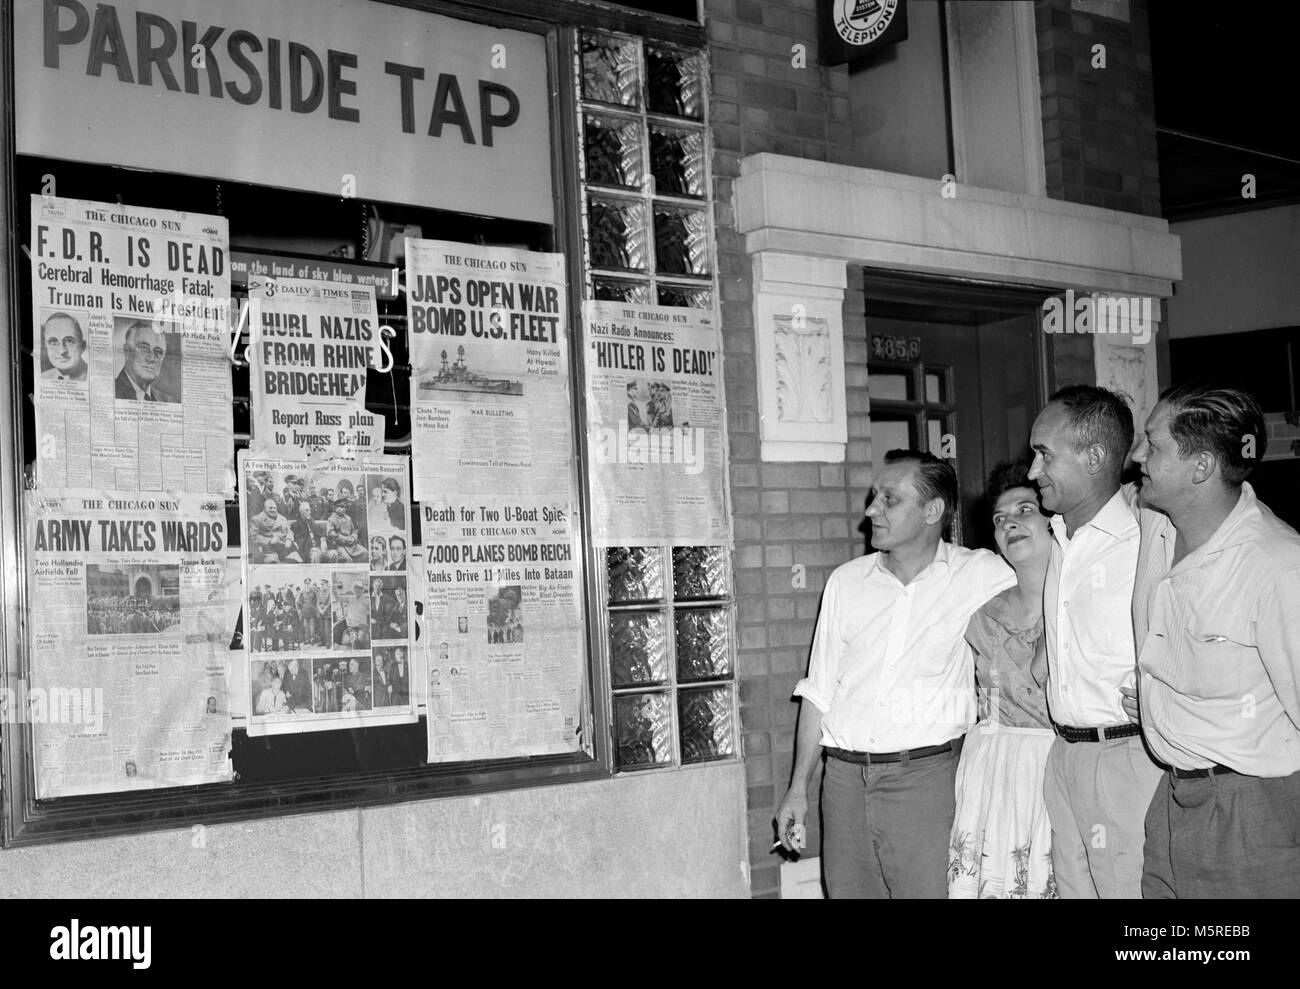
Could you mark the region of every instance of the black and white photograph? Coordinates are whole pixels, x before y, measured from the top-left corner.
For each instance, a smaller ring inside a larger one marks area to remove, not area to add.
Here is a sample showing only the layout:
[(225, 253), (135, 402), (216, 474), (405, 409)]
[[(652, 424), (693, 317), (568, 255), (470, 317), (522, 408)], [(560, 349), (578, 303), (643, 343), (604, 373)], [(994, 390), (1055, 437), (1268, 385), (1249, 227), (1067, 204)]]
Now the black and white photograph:
[(390, 557), (388, 541), (382, 534), (370, 537), (370, 551), (369, 570), (374, 571), (381, 571), (387, 569)]
[[(420, 378), (418, 388), (421, 393), (478, 393), (496, 396), (524, 396), (525, 383), (520, 362), (511, 354), (489, 344), (459, 344), (454, 347), (441, 350), (438, 365), (424, 372)], [(501, 314), (495, 313), (496, 320), (501, 320)]]
[(520, 643), (524, 641), (524, 629), (521, 605), (522, 599), (522, 587), (516, 583), (490, 589), (490, 593), (487, 601), (487, 639), (490, 644), (513, 643)]
[(672, 388), (663, 382), (655, 381), (634, 380), (627, 383), (626, 388), (628, 430), (668, 428), (673, 427)]
[(262, 564), (331, 564), (366, 563), (370, 557), (367, 547), (367, 516), (364, 475), (327, 471), (312, 471), (305, 465), (300, 470), (248, 470), (245, 495), (246, 515), (245, 538), (250, 551), (250, 562)]
[(369, 529), (372, 539), (376, 534), (388, 532), (404, 533), (406, 529), (408, 500), (401, 481), (390, 475), (377, 475), (366, 475), (364, 481), (367, 498), (367, 514)]
[(154, 635), (178, 628), (181, 622), (180, 567), (174, 564), (119, 565), (90, 563), (86, 565), (86, 625), (88, 635)]
[(331, 616), (330, 640), (334, 651), (352, 651), (370, 648), (371, 599), (367, 574), (348, 572), (335, 572), (332, 579)]
[(368, 711), (373, 708), (372, 659), (367, 653), (358, 655), (318, 658), (312, 661), (315, 709), (317, 714), (338, 714), (352, 712)]
[[(386, 541), (386, 564), (381, 568), (385, 571), (406, 573), (409, 565), (408, 556), (408, 545), (405, 535), (395, 534), (388, 537)], [(372, 557), (372, 570), (374, 561)]]
[(43, 383), (58, 382), (73, 385), (87, 385), (89, 378), (88, 341), (85, 330), (88, 314), (83, 311), (67, 311), (59, 309), (41, 309), (37, 348), (39, 356), (39, 374)]
[[(6, 563), (0, 711), (0, 895), (81, 902), (43, 930), (4, 930), (19, 974), (56, 924), (128, 921), (83, 899), (285, 901), (254, 969), (301, 980), (315, 964), (374, 968), (375, 951), (335, 938), (315, 952), (314, 899), (857, 900), (1040, 900), (1014, 921), (978, 905), (956, 919), (940, 904), (871, 913), (865, 978), (942, 974), (934, 944), (993, 980), (1134, 979), (1182, 960), (1225, 982), (1292, 970), (1300, 859), (1300, 2), (1206, 0), (0, 0), (0, 265), (8, 374), (0, 375), (0, 555)], [(224, 949), (201, 955), (190, 918), (181, 934), (155, 929), (153, 944), (223, 974)], [(372, 922), (390, 966), (416, 914)], [(743, 907), (729, 909), (761, 952), (779, 948)]]
[(327, 576), (305, 568), (300, 568), (292, 572), (261, 569), (253, 576), (262, 582), (251, 586), (249, 591), (248, 644), (250, 652), (307, 652), (331, 648), (332, 590)]
[(407, 639), (409, 631), (409, 601), (406, 575), (381, 575), (372, 573), (368, 579), (370, 591), (369, 610), (371, 625), (371, 641), (377, 643), (386, 640)]
[(114, 397), (119, 400), (180, 404), (183, 400), (183, 336), (170, 321), (146, 318), (119, 316), (114, 319), (112, 372), (114, 377)]
[(373, 685), (372, 700), (374, 708), (393, 707), (405, 707), (410, 703), (412, 686), (411, 669), (408, 647), (403, 645), (377, 647), (372, 650), (373, 665)]
[(291, 657), (287, 659), (253, 661), (252, 668), (253, 713), (260, 716), (282, 716), (312, 714), (315, 709), (315, 694), (311, 672), (311, 662), (306, 658)]

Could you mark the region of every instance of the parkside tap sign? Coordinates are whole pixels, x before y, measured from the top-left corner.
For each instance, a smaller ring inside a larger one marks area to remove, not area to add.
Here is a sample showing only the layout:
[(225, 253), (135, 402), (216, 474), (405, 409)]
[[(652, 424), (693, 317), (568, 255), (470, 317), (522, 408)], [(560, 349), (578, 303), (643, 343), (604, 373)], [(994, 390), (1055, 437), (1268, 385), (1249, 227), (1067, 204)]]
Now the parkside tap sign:
[(546, 53), (541, 36), (363, 0), (276, 0), (114, 0), (31, 0), (15, 5), (17, 140), (20, 153), (160, 170), (549, 223), (553, 222)]

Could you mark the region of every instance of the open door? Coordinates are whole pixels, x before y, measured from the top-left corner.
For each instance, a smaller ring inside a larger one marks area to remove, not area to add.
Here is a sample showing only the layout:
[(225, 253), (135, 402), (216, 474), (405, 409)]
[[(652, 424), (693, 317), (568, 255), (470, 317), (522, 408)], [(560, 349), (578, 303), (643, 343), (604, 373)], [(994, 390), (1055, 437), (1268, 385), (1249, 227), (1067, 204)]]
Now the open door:
[(996, 463), (1028, 454), (1029, 428), (1043, 401), (1041, 336), (1038, 332), (1040, 307), (1050, 291), (947, 281), (871, 271), (865, 273), (872, 456), (879, 457), (892, 448), (912, 447), (954, 461), (963, 501), (949, 538), (968, 546), (992, 546), (992, 532), (983, 492), (988, 473)]

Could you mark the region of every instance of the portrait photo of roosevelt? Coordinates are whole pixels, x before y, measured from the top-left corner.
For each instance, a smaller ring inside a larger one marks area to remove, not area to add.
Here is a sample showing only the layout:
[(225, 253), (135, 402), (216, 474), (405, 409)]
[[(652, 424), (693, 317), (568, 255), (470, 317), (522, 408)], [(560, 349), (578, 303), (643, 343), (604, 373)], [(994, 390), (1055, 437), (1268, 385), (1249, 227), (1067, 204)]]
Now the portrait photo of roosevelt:
[(173, 324), (164, 321), (130, 317), (115, 317), (112, 348), (115, 399), (176, 404), (182, 402), (182, 335), (172, 329)]
[(37, 350), (41, 364), (40, 377), (47, 381), (53, 380), (84, 383), (88, 380), (87, 344), (82, 316), (59, 310), (42, 310)]

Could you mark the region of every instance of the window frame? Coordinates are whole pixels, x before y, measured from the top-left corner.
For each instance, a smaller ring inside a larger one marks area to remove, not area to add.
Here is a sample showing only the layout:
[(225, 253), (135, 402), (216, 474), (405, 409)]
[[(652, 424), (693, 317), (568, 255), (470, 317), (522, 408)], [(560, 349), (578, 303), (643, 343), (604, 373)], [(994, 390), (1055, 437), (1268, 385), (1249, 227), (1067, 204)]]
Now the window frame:
[[(539, 34), (546, 44), (551, 145), (550, 160), (554, 184), (553, 249), (565, 253), (570, 321), (570, 357), (576, 467), (584, 567), (582, 610), (587, 623), (587, 664), (583, 702), (590, 716), (592, 756), (584, 752), (520, 759), (444, 763), (287, 780), (211, 784), (36, 801), (31, 724), (9, 712), (0, 718), (0, 846), (8, 847), (420, 800), (613, 778), (612, 723), (602, 589), (604, 553), (591, 539), (584, 375), (580, 342), (585, 280), (579, 175), (578, 104), (570, 63), (579, 25), (633, 33), (654, 40), (707, 48), (702, 25), (630, 10), (562, 0), (370, 0), (379, 3)], [(13, 0), (0, 0), (0, 191), (8, 222), (0, 269), (5, 281), (0, 316), (9, 327), (0, 352), (10, 373), (0, 376), (0, 406), (12, 412), (0, 450), (0, 554), (3, 558), (4, 606), (0, 616), (0, 647), (4, 654), (5, 686), (14, 688), (10, 696), (23, 697), (29, 664), (26, 571), (21, 504), (26, 486), (23, 447), (24, 401), (22, 382), (23, 340), (31, 328), (22, 322), (17, 215)]]

